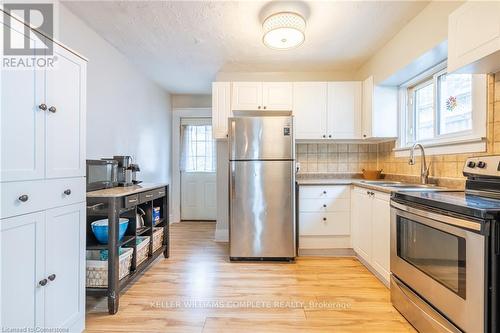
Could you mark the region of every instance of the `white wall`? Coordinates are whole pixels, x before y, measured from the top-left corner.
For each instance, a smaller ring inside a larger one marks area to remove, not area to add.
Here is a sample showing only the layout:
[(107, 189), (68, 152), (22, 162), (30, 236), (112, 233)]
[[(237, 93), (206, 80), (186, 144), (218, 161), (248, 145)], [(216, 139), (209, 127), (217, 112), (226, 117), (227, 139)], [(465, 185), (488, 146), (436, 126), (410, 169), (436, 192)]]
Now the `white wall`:
[(145, 181), (170, 182), (171, 178), (171, 106), (170, 95), (147, 78), (119, 52), (65, 7), (61, 3), (59, 22), (59, 40), (66, 45), (89, 59), (87, 77), (87, 158), (91, 159), (119, 155), (131, 155), (141, 168), (139, 178)]
[[(418, 59), (422, 57), (427, 53), (435, 50), (439, 51), (441, 44), (447, 41), (448, 29), (448, 15), (463, 3), (458, 1), (439, 1), (430, 3), (389, 41), (370, 58), (357, 72), (357, 79), (363, 80), (373, 74), (375, 83), (383, 82), (398, 72), (410, 67)], [(418, 70), (423, 71), (417, 68), (414, 75), (418, 74)], [(427, 68), (431, 65), (428, 63)]]

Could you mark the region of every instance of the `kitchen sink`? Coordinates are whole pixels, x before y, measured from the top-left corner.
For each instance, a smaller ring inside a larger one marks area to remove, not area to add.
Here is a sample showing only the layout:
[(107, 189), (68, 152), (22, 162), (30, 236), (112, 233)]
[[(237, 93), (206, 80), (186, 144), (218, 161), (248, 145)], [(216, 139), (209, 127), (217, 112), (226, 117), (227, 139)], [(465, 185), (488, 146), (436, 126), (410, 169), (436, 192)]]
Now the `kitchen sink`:
[(447, 188), (439, 187), (433, 184), (415, 184), (405, 183), (394, 181), (360, 181), (363, 183), (370, 185), (378, 186), (395, 189), (403, 191), (435, 191), (444, 190)]

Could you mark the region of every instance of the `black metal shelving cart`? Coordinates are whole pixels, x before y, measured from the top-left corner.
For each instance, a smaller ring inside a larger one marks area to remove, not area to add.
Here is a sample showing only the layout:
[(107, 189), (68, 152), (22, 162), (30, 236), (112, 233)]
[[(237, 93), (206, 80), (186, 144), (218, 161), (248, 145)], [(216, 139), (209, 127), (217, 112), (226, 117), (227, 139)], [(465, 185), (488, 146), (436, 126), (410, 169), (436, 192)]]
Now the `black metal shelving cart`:
[[(108, 313), (113, 314), (118, 313), (120, 292), (138, 278), (139, 274), (145, 270), (163, 253), (165, 259), (169, 257), (170, 236), (169, 229), (169, 186), (160, 184), (143, 184), (126, 187), (119, 187), (89, 192), (87, 194), (87, 250), (108, 250), (108, 282), (107, 287), (86, 287), (87, 295), (103, 295), (108, 297)], [(91, 229), (91, 223), (102, 218), (109, 218), (108, 244), (100, 244), (95, 237)], [(119, 275), (119, 248), (133, 248), (133, 252), (130, 273), (120, 280)], [(149, 246), (148, 258), (138, 265), (136, 240), (138, 236), (150, 237)], [(163, 241), (160, 248), (153, 252), (153, 235), (155, 228), (163, 227)], [(120, 218), (126, 218), (130, 221), (122, 241), (118, 241)], [(145, 212), (143, 227), (137, 228), (136, 220), (138, 208)], [(155, 221), (153, 217), (153, 209), (158, 206), (160, 211), (159, 218)]]

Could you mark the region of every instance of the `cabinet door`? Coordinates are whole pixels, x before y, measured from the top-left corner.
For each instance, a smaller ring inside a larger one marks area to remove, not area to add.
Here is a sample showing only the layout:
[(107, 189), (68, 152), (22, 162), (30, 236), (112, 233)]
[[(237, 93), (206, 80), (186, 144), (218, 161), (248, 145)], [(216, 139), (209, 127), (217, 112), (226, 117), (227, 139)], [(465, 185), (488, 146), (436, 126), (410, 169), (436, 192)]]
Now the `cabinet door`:
[[(46, 103), (44, 99), (44, 70), (20, 69), (1, 70), (0, 75), (1, 86), (0, 111), (1, 154), (0, 159), (0, 181), (11, 181), (44, 179), (44, 131), (45, 111), (38, 107)], [(41, 41), (34, 36), (25, 36), (24, 31), (24, 26), (12, 19), (12, 28), (5, 25), (0, 21), (3, 29), (10, 30), (11, 42), (21, 46), (31, 42), (36, 47), (40, 47)], [(32, 56), (36, 56), (35, 51)]]
[(85, 309), (85, 231), (85, 206), (83, 202), (46, 211), (46, 240), (45, 244), (46, 262), (45, 274), (48, 279), (53, 275), (54, 279), (48, 283), (45, 289), (45, 326), (50, 327), (56, 327), (67, 328), (71, 327), (79, 320), (83, 321)]
[(373, 232), (372, 243), (372, 265), (383, 278), (389, 283), (390, 271), (390, 197), (386, 194), (376, 192), (375, 196), (372, 201)]
[(469, 73), (485, 73), (494, 72), (500, 69), (500, 2), (496, 1), (468, 1), (461, 6), (449, 15), (448, 26), (448, 71), (452, 72), (468, 65), (472, 65), (470, 69), (463, 71)]
[(362, 129), (361, 133), (363, 139), (370, 138), (372, 137), (372, 123), (373, 101), (373, 77), (371, 76), (363, 81), (362, 92)]
[(262, 82), (232, 82), (232, 109), (237, 111), (242, 110), (244, 111), (251, 110), (249, 111), (262, 109)]
[(372, 198), (368, 195), (366, 190), (358, 188), (356, 188), (353, 192), (352, 208), (354, 229), (353, 234), (354, 248), (357, 254), (361, 256), (366, 262), (371, 263), (372, 241)]
[(0, 220), (0, 252), (1, 264), (0, 295), (1, 299), (0, 312), (0, 328), (31, 328), (44, 326), (43, 316), (45, 287), (41, 286), (38, 282), (45, 278), (44, 271), (44, 212), (39, 212)]
[(214, 138), (219, 139), (227, 137), (228, 129), (228, 119), (231, 115), (231, 107), (230, 103), (231, 99), (231, 86), (230, 82), (214, 82), (212, 85), (212, 122), (213, 132)]
[(85, 104), (86, 98), (85, 94), (86, 80), (86, 62), (72, 53), (54, 43), (54, 54), (58, 58), (55, 68), (47, 71), (47, 104), (49, 109), (46, 113), (46, 178), (72, 177), (85, 176)]
[(293, 85), (293, 113), (295, 117), (295, 127), (296, 139), (322, 139), (326, 138), (327, 126), (327, 94), (328, 86), (326, 82), (295, 82)]
[(328, 137), (335, 139), (361, 139), (361, 112), (362, 86), (361, 82), (352, 81), (354, 82), (329, 82), (328, 85)]
[(263, 110), (287, 111), (291, 111), (293, 102), (292, 98), (293, 92), (293, 88), (292, 83), (286, 82), (264, 82), (262, 85)]

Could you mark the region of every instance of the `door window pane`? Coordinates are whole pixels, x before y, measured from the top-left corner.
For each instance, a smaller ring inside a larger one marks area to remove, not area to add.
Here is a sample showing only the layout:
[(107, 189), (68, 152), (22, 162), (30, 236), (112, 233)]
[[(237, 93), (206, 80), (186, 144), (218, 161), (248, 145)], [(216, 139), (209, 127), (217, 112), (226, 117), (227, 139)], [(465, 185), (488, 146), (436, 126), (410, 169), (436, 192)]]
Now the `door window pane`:
[(399, 216), (397, 227), (397, 255), (401, 258), (455, 293), (459, 296), (465, 299), (466, 295), (466, 243), (465, 239)]
[(183, 150), (182, 155), (182, 171), (187, 172), (215, 172), (216, 165), (215, 150), (215, 142), (212, 137), (212, 125), (184, 125), (182, 129)]
[(451, 75), (443, 74), (438, 77), (438, 83), (439, 99), (438, 103), (439, 117), (439, 130), (440, 134), (448, 134), (472, 129), (472, 101), (471, 97), (472, 91), (472, 75), (468, 74), (455, 74)]
[(432, 138), (434, 135), (434, 112), (433, 108), (434, 102), (434, 85), (431, 83), (423, 87), (415, 89), (414, 98), (415, 119), (416, 127), (416, 139), (419, 140)]

